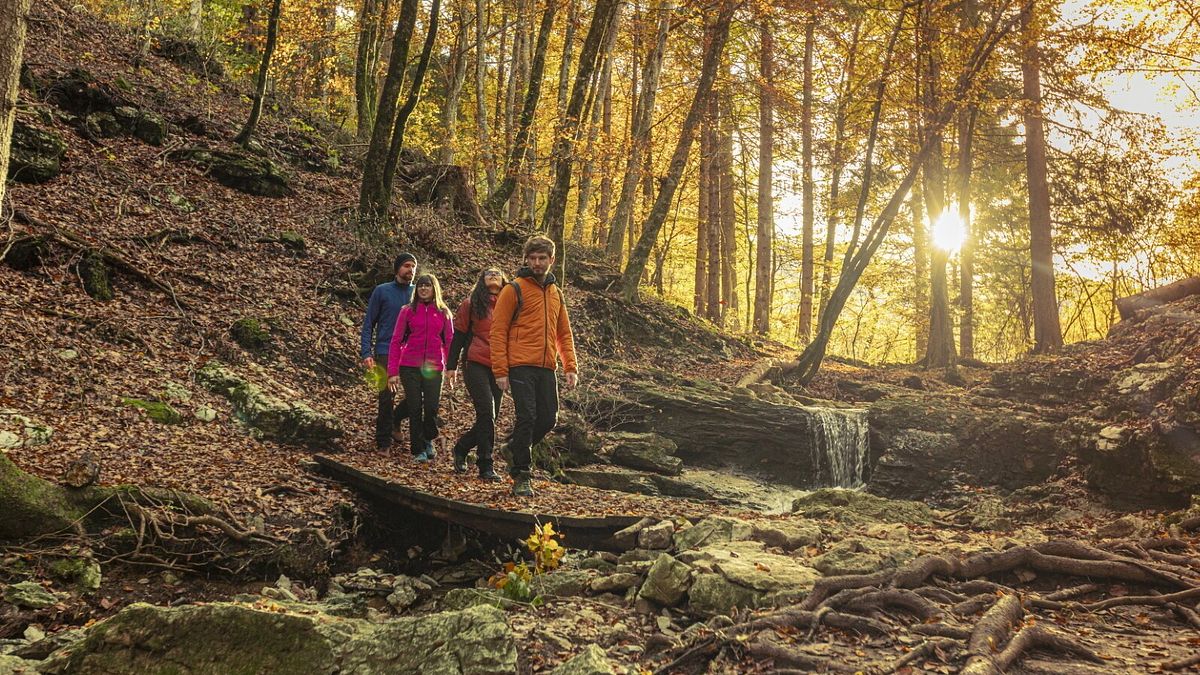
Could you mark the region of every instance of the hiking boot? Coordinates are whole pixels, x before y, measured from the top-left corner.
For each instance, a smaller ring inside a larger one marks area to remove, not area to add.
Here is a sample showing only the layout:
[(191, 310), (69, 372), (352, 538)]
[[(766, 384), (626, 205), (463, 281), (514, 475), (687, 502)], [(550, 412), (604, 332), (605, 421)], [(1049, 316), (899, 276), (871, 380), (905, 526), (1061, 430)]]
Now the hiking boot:
[(512, 489), (513, 496), (530, 497), (534, 494), (531, 484), (531, 479), (527, 476), (518, 476), (514, 478), (514, 483)]
[(432, 439), (425, 442), (425, 449), (424, 453), (426, 456), (427, 460), (432, 460), (436, 455), (436, 453)]
[(484, 469), (480, 469), (478, 479), (489, 482), (499, 482), (502, 480), (500, 476), (494, 472), (493, 468), (488, 468)]
[(415, 455), (415, 461), (420, 463), (424, 463), (429, 462), (432, 458), (427, 451), (423, 451)]
[(462, 474), (467, 471), (467, 459), (465, 455), (460, 455), (458, 451), (454, 451), (453, 470), (455, 473)]

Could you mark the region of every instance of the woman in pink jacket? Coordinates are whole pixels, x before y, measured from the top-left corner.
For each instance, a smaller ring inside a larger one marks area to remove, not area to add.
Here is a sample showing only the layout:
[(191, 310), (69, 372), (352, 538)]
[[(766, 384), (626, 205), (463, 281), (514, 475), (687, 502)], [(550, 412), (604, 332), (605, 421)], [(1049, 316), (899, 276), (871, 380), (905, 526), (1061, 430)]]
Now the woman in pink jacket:
[(453, 336), (453, 316), (443, 301), (439, 282), (432, 274), (425, 274), (417, 279), (411, 303), (401, 310), (391, 337), (388, 364), (389, 386), (393, 392), (404, 391), (409, 411), (411, 451), (419, 462), (426, 462), (434, 458), (433, 440), (438, 436), (437, 416), (440, 400), (443, 375)]

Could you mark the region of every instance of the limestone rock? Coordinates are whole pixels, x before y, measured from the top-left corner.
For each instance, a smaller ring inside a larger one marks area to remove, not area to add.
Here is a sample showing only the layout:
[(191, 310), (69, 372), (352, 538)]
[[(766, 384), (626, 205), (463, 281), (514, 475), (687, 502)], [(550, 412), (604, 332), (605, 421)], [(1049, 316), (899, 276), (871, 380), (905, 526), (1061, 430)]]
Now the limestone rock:
[(594, 644), (589, 644), (583, 651), (560, 665), (552, 671), (552, 675), (612, 675), (614, 671), (603, 649)]
[(81, 556), (72, 558), (64, 558), (57, 560), (50, 564), (50, 571), (57, 577), (73, 584), (81, 591), (87, 593), (95, 592), (100, 588), (102, 580), (102, 569), (98, 562), (90, 558)]
[(603, 450), (607, 453), (613, 463), (630, 468), (674, 476), (680, 475), (683, 468), (683, 461), (674, 455), (678, 448), (674, 441), (655, 433), (610, 432), (602, 435)]
[(162, 402), (127, 397), (120, 399), (124, 405), (142, 409), (150, 419), (163, 424), (179, 424), (183, 422), (184, 418), (180, 412), (170, 405)]
[(0, 408), (0, 450), (43, 445), (48, 444), (54, 433), (53, 427), (30, 417), (20, 414), (15, 409)]
[(750, 523), (734, 518), (723, 516), (710, 516), (691, 527), (677, 531), (674, 536), (674, 543), (676, 551), (685, 551), (715, 544), (744, 540), (751, 537), (754, 528)]
[(53, 605), (58, 602), (58, 597), (35, 582), (27, 581), (10, 585), (3, 591), (3, 599), (11, 604), (31, 609), (42, 609)]
[(762, 543), (754, 541), (743, 541), (711, 546), (695, 551), (680, 553), (678, 559), (695, 567), (718, 572), (729, 581), (740, 586), (762, 592), (786, 591), (798, 594), (810, 591), (815, 581), (821, 577), (821, 573), (793, 558), (764, 551)]
[(60, 136), (52, 132), (30, 126), (18, 118), (14, 121), (7, 177), (17, 182), (33, 184), (44, 183), (58, 176), (61, 172), (61, 162), (66, 153), (67, 146)]
[(646, 580), (639, 592), (638, 598), (650, 600), (665, 606), (674, 606), (687, 593), (692, 569), (687, 565), (676, 560), (666, 553), (660, 555), (649, 569)]
[(250, 427), (253, 433), (261, 437), (283, 442), (319, 446), (342, 436), (343, 430), (338, 420), (331, 415), (313, 410), (306, 403), (298, 401), (288, 403), (266, 392), (259, 386), (241, 377), (217, 361), (211, 361), (196, 373), (197, 381), (212, 391), (226, 397), (233, 405), (238, 418)]
[(654, 482), (645, 474), (637, 471), (619, 470), (575, 469), (568, 468), (563, 471), (564, 475), (573, 483), (597, 489), (634, 493), (654, 496), (658, 496), (660, 492)]
[(593, 593), (622, 593), (635, 586), (641, 581), (641, 575), (630, 573), (616, 573), (610, 575), (598, 577), (591, 581), (589, 587)]
[(672, 537), (675, 531), (675, 526), (673, 522), (669, 520), (663, 520), (642, 530), (638, 534), (638, 546), (645, 549), (658, 550), (670, 549), (672, 542)]
[(537, 594), (559, 596), (575, 596), (582, 595), (589, 586), (596, 573), (590, 570), (560, 569), (535, 577), (531, 586)]
[(258, 607), (227, 603), (163, 608), (137, 603), (89, 629), (84, 640), (53, 655), (40, 666), (43, 673), (77, 673), (81, 675), (117, 672), (218, 674), (231, 672), (278, 673), (352, 672), (362, 674), (402, 673), (446, 675), (462, 673), (516, 673), (515, 640), (502, 612), (492, 607), (476, 607), (462, 611), (393, 619), (382, 623), (290, 611), (278, 605)]
[(736, 608), (754, 608), (760, 606), (764, 594), (728, 581), (721, 573), (711, 572), (702, 572), (697, 575), (689, 590), (688, 606), (690, 610), (702, 616), (728, 615)]
[(815, 545), (819, 542), (823, 534), (821, 527), (816, 523), (805, 519), (793, 519), (791, 520), (759, 521), (753, 524), (751, 538), (772, 547), (780, 548), (786, 551), (792, 551), (805, 546)]
[(812, 566), (827, 576), (854, 574), (869, 574), (885, 568), (894, 568), (904, 564), (916, 557), (917, 549), (908, 542), (852, 536), (839, 541), (823, 554), (812, 559)]
[(38, 673), (37, 662), (20, 658), (12, 655), (0, 655), (0, 675), (34, 675)]
[(933, 512), (925, 504), (913, 501), (889, 499), (864, 492), (832, 488), (814, 491), (793, 501), (793, 511), (811, 518), (830, 518), (841, 522), (856, 523), (892, 522), (920, 524), (933, 521)]

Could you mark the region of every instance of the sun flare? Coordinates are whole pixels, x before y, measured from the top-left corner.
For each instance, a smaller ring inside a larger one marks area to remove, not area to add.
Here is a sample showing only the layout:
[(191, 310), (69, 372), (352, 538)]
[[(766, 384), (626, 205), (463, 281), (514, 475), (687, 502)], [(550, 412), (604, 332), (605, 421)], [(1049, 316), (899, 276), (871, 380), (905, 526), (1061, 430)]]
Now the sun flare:
[(960, 250), (966, 239), (966, 229), (963, 221), (956, 209), (948, 208), (938, 217), (933, 226), (932, 233), (932, 241), (934, 246), (941, 250), (951, 254)]

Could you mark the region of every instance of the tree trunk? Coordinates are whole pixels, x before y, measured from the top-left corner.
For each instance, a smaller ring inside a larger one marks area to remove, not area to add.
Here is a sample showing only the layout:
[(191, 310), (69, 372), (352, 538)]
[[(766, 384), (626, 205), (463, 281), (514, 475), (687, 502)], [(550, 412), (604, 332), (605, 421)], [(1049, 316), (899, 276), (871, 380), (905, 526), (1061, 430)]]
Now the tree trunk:
[[(737, 270), (736, 239), (736, 228), (734, 207), (733, 163), (732, 154), (733, 138), (732, 95), (726, 88), (718, 97), (719, 112), (717, 129), (719, 134), (718, 142), (720, 222), (721, 226), (721, 269), (722, 287), (721, 291), (723, 326), (736, 331), (738, 320), (738, 297), (736, 291)], [(729, 83), (729, 63), (725, 61), (724, 80)]]
[(244, 127), (234, 141), (244, 147), (248, 146), (252, 138), (261, 115), (266, 89), (270, 62), (277, 43), (279, 17), (281, 9), (282, 0), (273, 0), (267, 28), (267, 39), (257, 76), (256, 87), (249, 117)]
[[(587, 219), (593, 188), (593, 184), (599, 151), (597, 141), (604, 119), (605, 102), (609, 105), (608, 121), (611, 126), (611, 91), (612, 53), (618, 28), (616, 18), (608, 32), (599, 58), (602, 65), (599, 76), (594, 82), (586, 106), (586, 111), (590, 113), (586, 148), (578, 191), (577, 208), (571, 242), (576, 245), (582, 245), (583, 241), (582, 235)], [(600, 104), (596, 105), (599, 97)]]
[(840, 190), (841, 176), (845, 163), (845, 129), (852, 92), (857, 53), (862, 23), (856, 20), (847, 58), (847, 64), (843, 76), (843, 83), (835, 112), (833, 145), (831, 155), (831, 174), (829, 200), (827, 208), (825, 241), (821, 284), (819, 313), (823, 312), (828, 300), (831, 287), (837, 228), (840, 211)]
[(1026, 134), (1026, 160), (1030, 222), (1031, 280), (1033, 307), (1035, 353), (1054, 352), (1063, 345), (1055, 288), (1051, 216), (1047, 176), (1046, 144), (1041, 105), (1039, 39), (1040, 15), (1032, 9), (1022, 15), (1022, 74), (1025, 105), (1023, 118)]
[(198, 42), (202, 39), (203, 20), (204, 0), (190, 0), (187, 27), (187, 36), (193, 41)]
[(527, 156), (530, 132), (540, 97), (547, 47), (558, 5), (556, 2), (548, 2), (544, 10), (540, 23), (536, 48), (533, 56), (530, 79), (519, 120), (519, 126), (504, 177), (494, 192), (490, 194), (485, 204), (485, 209), (494, 214), (499, 215), (512, 196)]
[(567, 23), (564, 36), (564, 43), (558, 76), (557, 107), (560, 125), (563, 121), (565, 116), (570, 79), (570, 69), (572, 58), (577, 24), (579, 20), (579, 0), (569, 0)]
[[(648, 151), (649, 139), (667, 39), (675, 6), (673, 0), (668, 0), (657, 7), (658, 20), (655, 43), (643, 66), (641, 94), (637, 99), (632, 121), (629, 153), (606, 247), (609, 256), (620, 262), (627, 228), (632, 218), (638, 181), (641, 171), (643, 157)], [(701, 195), (707, 184), (706, 180), (701, 186)], [(699, 260), (697, 274), (699, 279)]]
[(1114, 303), (1122, 321), (1132, 319), (1139, 310), (1147, 309), (1193, 295), (1200, 295), (1200, 277), (1189, 277), (1163, 287), (1153, 289), (1134, 295), (1116, 299)]
[(637, 302), (640, 282), (651, 250), (665, 221), (684, 169), (697, 126), (703, 113), (704, 104), (709, 98), (729, 33), (730, 22), (736, 5), (729, 0), (720, 3), (720, 9), (708, 48), (703, 59), (701, 74), (693, 100), (680, 130), (680, 136), (673, 153), (667, 174), (664, 178), (654, 203), (643, 225), (641, 234), (622, 277), (622, 295), (628, 302)]
[(491, 194), (496, 189), (496, 175), (491, 136), (489, 128), (486, 100), (486, 60), (485, 41), (487, 30), (485, 0), (475, 0), (476, 21), (475, 40), (475, 92), (477, 137), (480, 145), (478, 153), (482, 158), (486, 178), (487, 194)]
[(360, 229), (379, 232), (385, 225), (390, 196), (385, 193), (384, 177), (398, 101), (407, 65), (409, 46), (415, 27), (418, 4), (417, 0), (402, 0), (397, 24), (392, 42), (388, 70), (380, 97), (370, 141), (363, 165), (363, 176), (360, 191)]
[(815, 194), (813, 177), (812, 122), (813, 77), (813, 58), (815, 19), (810, 16), (806, 22), (805, 29), (801, 130), (802, 136), (802, 176), (803, 209), (801, 287), (800, 312), (798, 332), (802, 343), (808, 343), (811, 333), (814, 281), (814, 202)]
[(451, 75), (447, 84), (447, 90), (442, 119), (445, 136), (439, 152), (438, 163), (448, 165), (453, 163), (457, 126), (459, 103), (467, 72), (467, 11), (464, 0), (457, 0), (455, 7), (455, 14), (457, 18), (457, 29), (455, 33), (455, 45), (451, 55)]
[(973, 158), (973, 134), (977, 108), (973, 105), (959, 112), (958, 120), (958, 149), (957, 186), (958, 210), (965, 232), (965, 237), (961, 251), (960, 284), (960, 306), (962, 310), (959, 340), (961, 358), (974, 358), (974, 341), (973, 332), (974, 310), (973, 296), (974, 254), (976, 235), (971, 212), (971, 182)]
[[(940, 55), (940, 32), (933, 23), (933, 0), (926, 0), (919, 5), (920, 26), (920, 45), (918, 55), (923, 64), (922, 74), (924, 81), (921, 111), (924, 117), (923, 127), (928, 137), (924, 140), (932, 146), (926, 157), (922, 171), (924, 199), (929, 223), (934, 224), (941, 218), (946, 208), (942, 130), (931, 123), (941, 107), (940, 92), (941, 62)], [(929, 338), (925, 358), (925, 368), (945, 368), (955, 365), (956, 357), (948, 291), (947, 268), (949, 252), (934, 241), (931, 248)]]
[[(922, 360), (927, 350), (929, 334), (929, 253), (928, 234), (923, 194), (919, 185), (914, 185), (910, 195), (909, 206), (912, 224), (912, 238), (914, 257), (913, 277), (914, 337), (914, 349), (917, 360)], [(920, 147), (919, 137), (915, 147)]]
[[(423, 84), (428, 68), (440, 21), (440, 8), (441, 0), (432, 0), (426, 38), (414, 72), (407, 98), (403, 106), (398, 110), (394, 127), (383, 180), (384, 186), (384, 203), (390, 203), (393, 181), (403, 144), (407, 122), (419, 102), (423, 89)], [(386, 209), (383, 214), (386, 222)]]
[(368, 139), (374, 124), (378, 97), (377, 76), (384, 32), (383, 24), (388, 12), (388, 0), (363, 0), (358, 21), (359, 36), (355, 66), (355, 83), (357, 135), (361, 139)]
[(772, 256), (774, 236), (773, 189), (773, 169), (774, 119), (773, 113), (774, 91), (774, 44), (770, 16), (764, 16), (760, 28), (760, 73), (759, 94), (760, 100), (759, 159), (757, 206), (757, 227), (754, 313), (753, 326), (756, 333), (766, 336), (769, 332), (772, 294)]
[(543, 217), (542, 228), (555, 243), (557, 253), (554, 273), (560, 280), (565, 278), (561, 271), (565, 268), (566, 252), (563, 234), (566, 208), (574, 157), (573, 152), (577, 138), (577, 132), (589, 82), (596, 67), (601, 47), (606, 41), (608, 32), (614, 29), (622, 0), (597, 0), (589, 28), (580, 52), (579, 64), (564, 118), (557, 131), (551, 157), (554, 174)]
[(613, 93), (611, 63), (606, 70), (601, 119), (601, 134), (605, 141), (598, 160), (601, 164), (601, 175), (599, 199), (596, 212), (596, 225), (593, 230), (601, 229), (601, 223), (608, 223), (612, 206), (613, 186), (612, 174), (613, 156)]
[(31, 0), (18, 0), (0, 5), (0, 203), (3, 203), (9, 161), (16, 104), (18, 96), (21, 64)]
[(697, 233), (694, 284), (694, 310), (697, 317), (709, 317), (709, 216), (708, 212), (710, 172), (709, 161), (710, 149), (708, 139), (708, 123), (704, 120), (701, 124), (697, 192)]
[(716, 124), (718, 113), (716, 97), (710, 94), (709, 99), (706, 104), (706, 115), (702, 129), (707, 149), (705, 156), (708, 166), (708, 180), (705, 193), (707, 199), (708, 259), (707, 297), (708, 317), (714, 324), (722, 325), (723, 321), (724, 307), (721, 302), (722, 256), (720, 217), (720, 186), (718, 164), (718, 148)]

